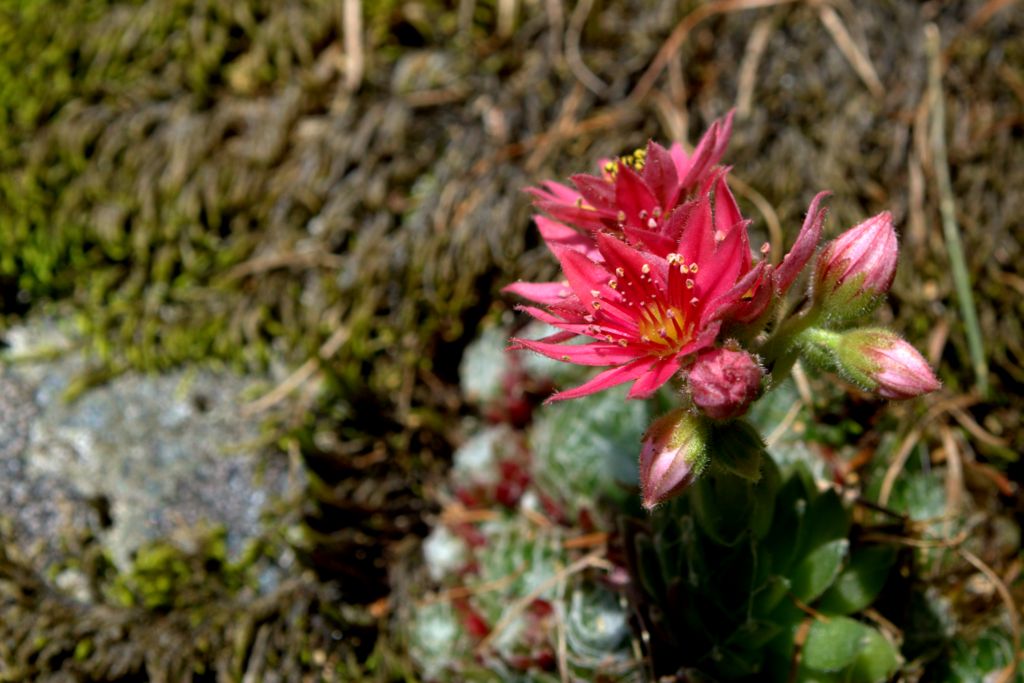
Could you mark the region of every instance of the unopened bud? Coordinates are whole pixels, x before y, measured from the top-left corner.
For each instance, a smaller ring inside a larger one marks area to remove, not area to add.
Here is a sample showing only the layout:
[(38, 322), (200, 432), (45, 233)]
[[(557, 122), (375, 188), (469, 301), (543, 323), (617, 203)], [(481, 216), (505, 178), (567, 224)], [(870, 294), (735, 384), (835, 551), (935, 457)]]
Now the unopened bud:
[(699, 476), (707, 464), (707, 425), (703, 419), (682, 409), (678, 409), (656, 420), (644, 435), (640, 459), (640, 480), (644, 507), (650, 510), (660, 503), (678, 495)]
[(751, 402), (760, 394), (763, 371), (755, 358), (745, 351), (731, 350), (727, 348), (719, 348), (700, 355), (688, 375), (689, 389), (694, 402), (708, 417), (718, 420), (730, 419), (745, 414)]
[(828, 244), (818, 259), (815, 276), (815, 298), (831, 318), (846, 320), (859, 316), (874, 307), (888, 291), (894, 278), (898, 260), (898, 243), (890, 212), (883, 212), (853, 227)]
[(842, 334), (837, 347), (837, 359), (841, 368), (857, 381), (885, 398), (897, 400), (909, 399), (937, 390), (940, 385), (928, 363), (914, 347), (897, 335), (887, 330), (875, 328), (856, 329)]

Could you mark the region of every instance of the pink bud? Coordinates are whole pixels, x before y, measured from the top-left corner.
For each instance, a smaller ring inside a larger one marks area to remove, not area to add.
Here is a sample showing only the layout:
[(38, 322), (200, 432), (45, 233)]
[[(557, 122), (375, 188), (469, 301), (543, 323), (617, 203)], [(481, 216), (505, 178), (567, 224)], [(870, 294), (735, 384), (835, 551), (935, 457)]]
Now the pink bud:
[(830, 313), (846, 316), (859, 314), (876, 302), (878, 298), (888, 292), (893, 280), (898, 260), (898, 245), (891, 214), (886, 211), (865, 221), (845, 232), (828, 244), (818, 260), (816, 278), (817, 295)]
[(754, 357), (743, 351), (719, 348), (700, 355), (689, 373), (689, 387), (694, 403), (710, 418), (720, 420), (735, 418), (745, 413), (749, 405), (759, 395), (763, 372)]
[(885, 398), (897, 400), (910, 399), (936, 390), (941, 386), (928, 363), (915, 348), (897, 335), (883, 329), (860, 329), (843, 334), (837, 350), (840, 365), (858, 380)]
[(697, 478), (707, 464), (706, 443), (706, 425), (701, 418), (682, 409), (678, 409), (656, 420), (644, 435), (640, 459), (640, 478), (644, 508), (651, 510), (658, 504), (679, 494)]

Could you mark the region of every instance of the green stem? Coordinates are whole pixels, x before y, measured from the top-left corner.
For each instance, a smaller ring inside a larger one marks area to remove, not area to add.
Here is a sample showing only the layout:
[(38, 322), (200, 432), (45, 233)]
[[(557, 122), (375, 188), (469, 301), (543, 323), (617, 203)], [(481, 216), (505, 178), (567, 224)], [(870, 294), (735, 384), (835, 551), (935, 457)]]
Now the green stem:
[(778, 361), (792, 353), (797, 337), (817, 324), (822, 316), (821, 310), (815, 305), (797, 314), (785, 319), (761, 348), (759, 352), (765, 362), (773, 367)]
[(821, 328), (812, 327), (803, 331), (800, 336), (805, 340), (828, 348), (834, 348), (842, 336), (841, 333), (828, 330)]
[(941, 70), (940, 39), (937, 27), (932, 23), (925, 28), (927, 52), (930, 58), (929, 81), (932, 115), (930, 130), (937, 188), (940, 196), (939, 205), (945, 241), (950, 261), (953, 281), (964, 325), (969, 351), (979, 393), (984, 397), (989, 389), (987, 364), (977, 312), (956, 218), (944, 136), (945, 116), (941, 86)]

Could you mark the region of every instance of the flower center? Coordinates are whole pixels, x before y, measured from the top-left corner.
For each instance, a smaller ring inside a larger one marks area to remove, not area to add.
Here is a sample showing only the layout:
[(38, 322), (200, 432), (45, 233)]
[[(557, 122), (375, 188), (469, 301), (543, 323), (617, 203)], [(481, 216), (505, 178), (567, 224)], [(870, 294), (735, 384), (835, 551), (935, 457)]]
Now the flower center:
[(680, 348), (690, 341), (692, 336), (692, 326), (687, 323), (685, 312), (673, 307), (666, 308), (659, 302), (655, 302), (642, 307), (639, 322), (639, 332), (643, 341), (663, 347), (662, 351), (673, 351)]
[(617, 175), (619, 163), (630, 167), (637, 172), (642, 172), (646, 162), (646, 148), (639, 148), (630, 154), (622, 156), (615, 160), (607, 162), (603, 169), (610, 181), (614, 181)]

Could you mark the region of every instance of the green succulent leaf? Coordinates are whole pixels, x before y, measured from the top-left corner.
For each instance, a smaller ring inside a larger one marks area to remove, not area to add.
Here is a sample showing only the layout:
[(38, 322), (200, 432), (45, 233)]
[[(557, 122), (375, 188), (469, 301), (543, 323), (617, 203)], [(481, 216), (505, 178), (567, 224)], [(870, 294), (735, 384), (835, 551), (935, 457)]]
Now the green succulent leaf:
[(800, 681), (841, 681), (845, 683), (882, 683), (890, 678), (899, 666), (901, 660), (897, 649), (876, 629), (847, 617), (835, 617), (814, 622), (809, 631), (802, 653)]
[(814, 550), (824, 544), (835, 540), (847, 538), (850, 525), (850, 516), (848, 510), (844, 507), (838, 494), (830, 489), (819, 495), (811, 501), (805, 523), (801, 546), (806, 551)]
[(780, 633), (781, 628), (776, 622), (759, 619), (750, 619), (734, 632), (727, 642), (730, 646), (745, 652), (758, 651)]
[(894, 549), (887, 546), (871, 546), (854, 549), (849, 563), (832, 585), (823, 595), (817, 606), (818, 610), (827, 614), (845, 615), (859, 611), (869, 606), (875, 599), (883, 588), (896, 557)]
[(836, 617), (826, 620), (815, 621), (809, 630), (802, 654), (802, 665), (809, 669), (827, 672), (839, 672), (854, 662), (870, 629), (863, 624), (847, 617)]
[(755, 511), (754, 485), (749, 481), (719, 467), (713, 467), (690, 489), (690, 499), (695, 518), (702, 531), (716, 543), (726, 546), (732, 546), (739, 542), (750, 529)]
[(851, 683), (883, 683), (889, 680), (900, 665), (901, 659), (897, 648), (877, 630), (870, 627), (865, 627), (866, 632), (861, 638), (859, 643), (860, 651), (852, 665), (848, 670), (845, 680)]
[(843, 538), (824, 544), (807, 555), (795, 568), (791, 576), (793, 596), (806, 603), (814, 601), (831, 585), (838, 575), (848, 551), (849, 543), (847, 539)]
[(771, 613), (790, 591), (791, 583), (786, 577), (774, 575), (769, 577), (767, 581), (755, 591), (752, 598), (751, 613), (755, 615), (762, 615)]
[(716, 424), (712, 432), (709, 451), (713, 461), (728, 471), (754, 483), (758, 482), (762, 475), (762, 461), (765, 454), (765, 447), (760, 435), (754, 427), (744, 420), (736, 420), (726, 424)]
[(791, 567), (798, 557), (796, 544), (805, 523), (808, 505), (806, 492), (799, 476), (790, 476), (778, 493), (772, 526), (761, 544), (760, 551), (765, 560), (763, 566), (775, 574), (788, 575)]

